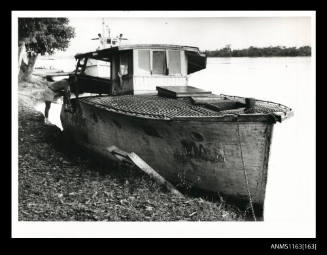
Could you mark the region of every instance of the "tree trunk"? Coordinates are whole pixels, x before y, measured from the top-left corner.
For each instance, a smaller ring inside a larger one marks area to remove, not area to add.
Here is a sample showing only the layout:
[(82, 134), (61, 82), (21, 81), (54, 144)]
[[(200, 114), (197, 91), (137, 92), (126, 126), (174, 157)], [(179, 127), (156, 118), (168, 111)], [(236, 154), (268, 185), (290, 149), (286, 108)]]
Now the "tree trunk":
[(35, 63), (38, 55), (37, 53), (29, 52), (28, 55), (28, 63), (26, 64), (22, 61), (20, 66), (19, 79), (21, 81), (31, 81), (31, 77), (33, 72)]
[(24, 41), (20, 41), (19, 44), (19, 48), (18, 63), (18, 70), (20, 70), (20, 67), (23, 60), (24, 56), (26, 53), (25, 43)]

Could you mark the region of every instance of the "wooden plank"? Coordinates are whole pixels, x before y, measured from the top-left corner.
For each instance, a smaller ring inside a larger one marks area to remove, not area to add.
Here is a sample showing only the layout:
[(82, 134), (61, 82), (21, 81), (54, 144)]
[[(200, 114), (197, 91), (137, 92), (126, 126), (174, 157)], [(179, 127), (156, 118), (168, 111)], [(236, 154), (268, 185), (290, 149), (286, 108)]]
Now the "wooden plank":
[(119, 148), (113, 145), (113, 146), (108, 147), (107, 150), (111, 153), (115, 155), (118, 159), (122, 161), (124, 158), (125, 160), (128, 159), (128, 153), (119, 149)]
[(158, 183), (163, 186), (172, 193), (178, 196), (183, 197), (183, 196), (171, 183), (167, 181), (143, 160), (136, 154), (134, 152), (128, 153), (122, 150), (115, 146), (110, 146), (110, 147), (106, 149), (113, 154), (121, 161), (125, 160), (133, 162), (137, 167), (147, 174)]
[(168, 190), (175, 195), (182, 197), (184, 196), (171, 184), (171, 183), (167, 181), (151, 167), (136, 154), (132, 152), (128, 154), (129, 159), (139, 168), (146, 173), (157, 182), (162, 185), (166, 187), (167, 189)]
[(133, 163), (140, 169), (148, 175), (158, 183), (163, 186), (172, 193), (178, 196), (183, 197), (183, 194), (178, 191), (174, 186), (159, 174), (150, 166), (134, 152), (128, 153), (124, 151), (113, 145), (106, 149), (114, 155), (121, 161), (126, 160)]

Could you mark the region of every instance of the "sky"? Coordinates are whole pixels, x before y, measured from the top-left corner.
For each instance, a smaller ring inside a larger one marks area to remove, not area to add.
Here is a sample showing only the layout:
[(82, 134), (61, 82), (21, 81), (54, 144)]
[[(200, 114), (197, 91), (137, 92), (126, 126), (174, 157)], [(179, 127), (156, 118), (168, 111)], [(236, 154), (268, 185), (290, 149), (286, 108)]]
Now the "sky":
[(102, 18), (104, 18), (106, 25), (110, 26), (111, 35), (115, 36), (121, 33), (129, 40), (125, 43), (161, 43), (186, 45), (199, 47), (202, 50), (212, 50), (219, 49), (230, 43), (232, 49), (240, 49), (252, 46), (262, 47), (271, 46), (277, 46), (298, 47), (306, 45), (311, 45), (311, 17), (202, 17), (107, 17), (69, 17), (71, 27), (75, 27), (76, 37), (72, 39), (69, 48), (64, 52), (59, 52), (55, 55), (74, 55), (78, 53), (96, 50), (99, 42), (91, 39), (97, 37), (97, 34), (102, 32)]

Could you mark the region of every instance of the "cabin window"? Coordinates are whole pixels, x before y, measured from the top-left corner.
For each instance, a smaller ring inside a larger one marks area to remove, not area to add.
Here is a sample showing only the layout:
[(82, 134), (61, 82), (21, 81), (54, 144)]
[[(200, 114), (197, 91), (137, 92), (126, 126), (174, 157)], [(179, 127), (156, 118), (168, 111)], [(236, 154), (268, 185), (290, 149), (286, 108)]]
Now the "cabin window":
[(137, 60), (138, 70), (139, 74), (147, 75), (151, 74), (158, 75), (181, 75), (181, 54), (179, 50), (149, 50), (139, 49), (138, 52), (138, 56)]
[(169, 50), (168, 53), (168, 59), (169, 61), (168, 66), (169, 74), (181, 74), (181, 62), (180, 51), (174, 50)]
[(150, 50), (139, 50), (138, 53), (138, 66), (141, 72), (145, 74), (150, 74), (151, 69), (150, 62)]
[(84, 73), (87, 75), (97, 77), (106, 79), (110, 79), (110, 62), (101, 60), (94, 59), (90, 58), (91, 59), (88, 59)]
[(122, 53), (120, 56), (120, 74), (123, 75), (128, 75), (129, 72), (128, 67), (128, 61), (129, 55), (126, 53)]
[(152, 72), (154, 74), (158, 74), (165, 75), (167, 74), (166, 61), (166, 52), (164, 51), (153, 51), (153, 55)]

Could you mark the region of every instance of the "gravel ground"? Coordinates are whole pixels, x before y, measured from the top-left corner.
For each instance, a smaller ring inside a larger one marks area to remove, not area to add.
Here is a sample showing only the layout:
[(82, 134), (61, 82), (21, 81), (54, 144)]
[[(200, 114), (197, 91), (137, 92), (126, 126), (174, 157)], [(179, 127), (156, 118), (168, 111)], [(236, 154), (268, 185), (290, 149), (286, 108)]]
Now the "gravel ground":
[(43, 122), (43, 115), (34, 109), (33, 105), (37, 100), (45, 82), (40, 81), (32, 83), (19, 83), (19, 208), (18, 212), (20, 221), (245, 221), (244, 212), (224, 202), (209, 201), (203, 197), (196, 197), (187, 192), (184, 192), (185, 197), (181, 198), (175, 197), (161, 187), (140, 170), (124, 165), (95, 160), (66, 140), (62, 132), (55, 126), (46, 126)]

